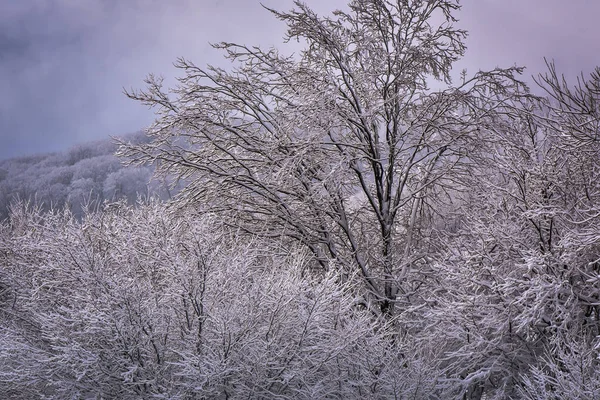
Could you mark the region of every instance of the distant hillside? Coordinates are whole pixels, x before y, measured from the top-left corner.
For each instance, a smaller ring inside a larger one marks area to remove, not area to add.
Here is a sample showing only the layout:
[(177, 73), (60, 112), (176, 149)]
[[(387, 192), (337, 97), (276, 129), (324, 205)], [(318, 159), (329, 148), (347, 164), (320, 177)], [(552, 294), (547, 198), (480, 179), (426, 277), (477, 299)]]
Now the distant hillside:
[[(118, 147), (111, 139), (77, 145), (67, 151), (22, 157), (0, 161), (0, 220), (6, 218), (11, 204), (20, 199), (38, 203), (43, 209), (68, 207), (79, 217), (82, 213), (84, 203), (94, 207), (106, 200), (126, 199), (131, 203), (135, 202), (138, 195), (154, 195), (164, 199), (170, 196), (169, 191), (164, 183), (152, 180), (153, 166), (128, 167), (122, 166), (122, 161), (113, 154)], [(141, 132), (123, 136), (126, 141), (137, 143), (145, 142), (146, 136)]]

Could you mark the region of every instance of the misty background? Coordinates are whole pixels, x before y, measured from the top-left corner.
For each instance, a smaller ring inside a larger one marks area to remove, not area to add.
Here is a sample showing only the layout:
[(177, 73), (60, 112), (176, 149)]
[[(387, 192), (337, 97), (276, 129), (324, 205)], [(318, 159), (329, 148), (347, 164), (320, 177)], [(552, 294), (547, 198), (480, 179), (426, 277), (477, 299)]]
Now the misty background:
[[(143, 88), (143, 79), (149, 73), (164, 75), (168, 87), (174, 85), (177, 71), (171, 64), (181, 55), (200, 65), (211, 64), (227, 67), (220, 53), (209, 46), (210, 42), (229, 41), (266, 46), (281, 46), (285, 27), (255, 0), (124, 0), (1, 0), (0, 6), (0, 160), (25, 155), (66, 150), (73, 145), (138, 131), (152, 122), (153, 112), (123, 96), (123, 89)], [(466, 68), (470, 73), (499, 66), (525, 65), (527, 76), (545, 71), (543, 56), (556, 60), (558, 70), (572, 77), (581, 71), (587, 72), (600, 63), (600, 46), (595, 29), (600, 11), (600, 3), (582, 0), (567, 2), (560, 0), (464, 0), (459, 26), (469, 31), (467, 56), (458, 65), (458, 69)], [(346, 5), (342, 0), (327, 1), (307, 0), (308, 4), (321, 14)], [(294, 4), (289, 0), (262, 0), (264, 6), (288, 10)], [(298, 44), (292, 44), (292, 49), (299, 49)]]

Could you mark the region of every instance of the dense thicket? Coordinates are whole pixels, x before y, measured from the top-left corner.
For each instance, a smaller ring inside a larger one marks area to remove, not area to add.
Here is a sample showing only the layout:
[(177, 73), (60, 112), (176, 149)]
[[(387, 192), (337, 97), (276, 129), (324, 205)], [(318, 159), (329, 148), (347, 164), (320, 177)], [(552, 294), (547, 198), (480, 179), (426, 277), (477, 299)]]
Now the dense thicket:
[[(464, 32), (453, 27), (458, 2), (438, 0), (395, 1), (365, 0), (349, 2), (349, 10), (324, 19), (299, 2), (295, 11), (274, 14), (289, 25), (289, 37), (302, 39), (308, 47), (299, 56), (285, 57), (276, 51), (228, 44), (219, 45), (234, 62), (235, 69), (199, 68), (181, 59), (184, 76), (173, 93), (165, 93), (156, 79), (148, 79), (149, 90), (129, 95), (157, 107), (159, 115), (146, 144), (121, 146), (120, 153), (140, 162), (156, 162), (159, 177), (176, 177), (189, 183), (185, 191), (170, 203), (110, 204), (77, 220), (70, 212), (42, 212), (19, 205), (0, 229), (0, 389), (12, 397), (191, 398), (600, 399), (600, 68), (571, 87), (551, 64), (536, 80), (546, 97), (534, 97), (518, 79), (519, 68), (480, 72), (452, 85), (449, 74), (452, 63), (463, 54)], [(427, 88), (437, 78), (436, 89)]]
[[(188, 213), (170, 214), (163, 204), (153, 203), (131, 208), (120, 202), (77, 222), (69, 213), (45, 213), (20, 207), (12, 213), (10, 222), (2, 226), (0, 248), (2, 294), (1, 299), (0, 392), (11, 398), (117, 398), (122, 399), (145, 398), (367, 398), (409, 395), (416, 398), (435, 387), (428, 360), (405, 342), (391, 340), (394, 334), (359, 307), (355, 289), (331, 274), (315, 277), (306, 274), (309, 260), (303, 250), (283, 248), (257, 241), (243, 242), (214, 217), (192, 218)], [(406, 369), (414, 356), (416, 365)]]

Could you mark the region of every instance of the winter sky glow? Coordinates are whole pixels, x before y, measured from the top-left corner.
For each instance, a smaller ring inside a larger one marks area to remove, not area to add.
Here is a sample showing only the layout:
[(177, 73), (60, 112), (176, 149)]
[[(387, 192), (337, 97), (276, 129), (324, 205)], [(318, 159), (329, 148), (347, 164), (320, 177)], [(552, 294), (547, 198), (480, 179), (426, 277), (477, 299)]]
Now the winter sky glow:
[[(151, 72), (164, 75), (172, 85), (175, 72), (171, 62), (181, 55), (200, 65), (209, 63), (223, 65), (219, 52), (209, 47), (208, 42), (229, 41), (268, 46), (280, 44), (285, 27), (262, 8), (257, 0), (0, 0), (0, 159), (35, 153), (62, 150), (76, 143), (139, 130), (151, 122), (153, 114), (141, 105), (127, 99), (122, 93), (123, 88), (142, 88), (145, 75)], [(600, 2), (581, 0), (463, 0), (459, 26), (470, 31), (467, 55), (457, 68), (466, 68), (470, 71), (517, 64), (527, 66), (526, 75), (544, 71), (543, 56), (555, 59), (559, 70), (571, 76), (582, 70), (587, 72), (600, 63), (600, 42), (596, 39)], [(320, 13), (346, 5), (344, 0), (307, 0)], [(262, 0), (266, 6), (282, 9), (291, 8), (291, 0)]]

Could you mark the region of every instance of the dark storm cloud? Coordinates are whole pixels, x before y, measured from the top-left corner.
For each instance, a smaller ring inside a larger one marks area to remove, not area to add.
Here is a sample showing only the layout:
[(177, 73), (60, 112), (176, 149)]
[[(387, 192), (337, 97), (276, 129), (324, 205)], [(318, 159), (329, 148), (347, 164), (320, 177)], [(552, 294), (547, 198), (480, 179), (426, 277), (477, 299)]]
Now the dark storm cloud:
[[(151, 72), (166, 75), (168, 84), (173, 84), (174, 70), (171, 63), (179, 56), (184, 56), (201, 65), (208, 63), (224, 65), (219, 53), (208, 46), (208, 42), (233, 41), (267, 46), (280, 43), (285, 27), (264, 10), (256, 0), (0, 0), (0, 159), (22, 154), (59, 150), (75, 143), (138, 130), (152, 121), (152, 112), (122, 96), (122, 88), (141, 88), (144, 76)], [(497, 66), (527, 65), (529, 74), (544, 70), (542, 56), (554, 58), (562, 71), (573, 74), (600, 64), (600, 44), (595, 35), (596, 19), (600, 12), (600, 2), (581, 0), (464, 0), (460, 25), (470, 31), (467, 56), (459, 66), (472, 72)], [(327, 1), (309, 0), (319, 13), (344, 6), (344, 0)], [(282, 9), (291, 8), (291, 0), (263, 0), (267, 6)]]
[[(207, 45), (209, 41), (229, 40), (276, 43), (271, 38), (280, 38), (284, 27), (269, 17), (257, 2), (238, 1), (152, 0), (3, 0), (0, 6), (0, 158), (63, 149), (74, 143), (138, 130), (152, 121), (152, 113), (122, 95), (122, 88), (141, 87), (144, 76), (151, 72), (172, 76), (175, 72), (171, 63), (179, 56), (189, 57), (201, 64), (221, 62), (218, 53)], [(267, 21), (256, 25), (261, 16)]]

